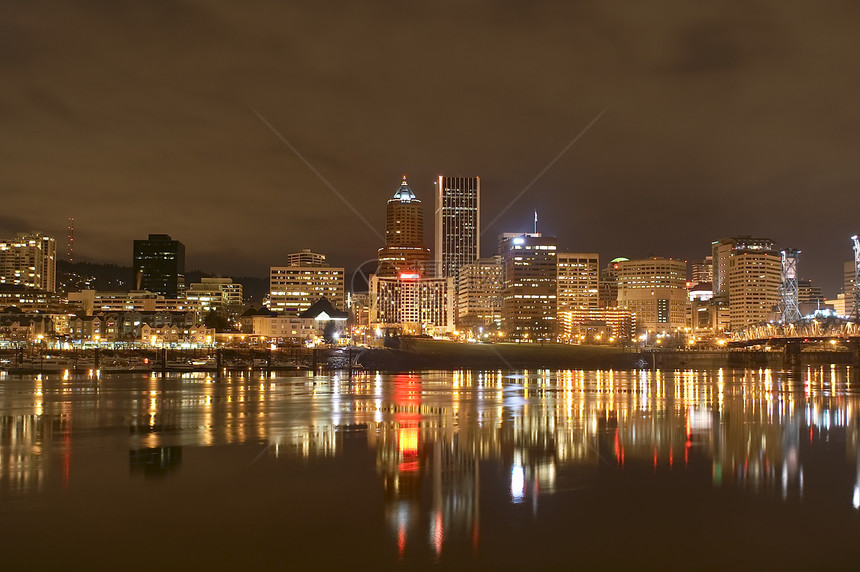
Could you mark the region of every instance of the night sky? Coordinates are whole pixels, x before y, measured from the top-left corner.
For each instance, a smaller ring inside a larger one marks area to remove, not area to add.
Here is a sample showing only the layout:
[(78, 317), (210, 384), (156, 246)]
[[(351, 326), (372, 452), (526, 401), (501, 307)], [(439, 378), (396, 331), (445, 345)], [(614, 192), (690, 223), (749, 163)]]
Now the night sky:
[[(188, 267), (219, 273), (266, 275), (268, 266), (285, 263), (287, 253), (307, 247), (328, 254), (330, 262), (352, 268), (375, 255), (382, 242), (385, 203), (404, 175), (425, 206), (426, 236), (431, 245), (433, 213), (432, 179), (439, 174), (482, 177), (483, 254), (492, 254), (498, 232), (529, 231), (537, 208), (541, 231), (558, 236), (561, 250), (599, 251), (603, 259), (655, 255), (695, 259), (709, 254), (711, 240), (740, 233), (772, 237), (782, 247), (802, 248), (801, 271), (834, 296), (841, 281), (842, 263), (853, 258), (849, 236), (860, 231), (860, 81), (857, 34), (858, 2), (698, 2), (454, 1), (341, 3), (323, 1), (234, 3), (198, 2), (27, 2), (0, 0), (0, 234), (39, 230), (56, 235), (64, 253), (66, 216), (76, 217), (77, 258), (131, 265), (132, 239), (163, 232), (186, 244)], [(579, 140), (511, 206), (511, 201), (579, 134)], [(266, 121), (338, 191), (334, 192), (269, 128)], [(341, 194), (377, 231), (371, 230), (337, 195)]]

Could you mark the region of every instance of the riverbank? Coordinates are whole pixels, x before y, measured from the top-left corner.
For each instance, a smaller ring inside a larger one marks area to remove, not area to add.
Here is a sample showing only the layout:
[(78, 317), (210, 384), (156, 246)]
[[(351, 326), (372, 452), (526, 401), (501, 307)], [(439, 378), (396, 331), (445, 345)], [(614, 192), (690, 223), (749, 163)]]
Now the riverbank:
[(358, 356), (358, 363), (366, 369), (389, 371), (436, 369), (542, 369), (601, 368), (630, 369), (641, 365), (641, 354), (637, 351), (608, 346), (597, 346), (554, 344), (518, 344), (514, 343), (468, 344), (436, 340), (412, 339), (404, 349), (364, 349)]

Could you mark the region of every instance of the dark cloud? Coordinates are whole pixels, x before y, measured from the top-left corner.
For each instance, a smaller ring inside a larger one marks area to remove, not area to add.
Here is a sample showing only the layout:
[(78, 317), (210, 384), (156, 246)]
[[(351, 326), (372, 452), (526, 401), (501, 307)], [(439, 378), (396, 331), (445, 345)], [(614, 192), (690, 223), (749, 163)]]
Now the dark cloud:
[(484, 186), (484, 221), (492, 220), (583, 127), (608, 105), (610, 111), (484, 236), (484, 252), (491, 252), (497, 232), (529, 228), (533, 208), (540, 210), (542, 229), (556, 233), (566, 249), (599, 250), (603, 256), (659, 254), (689, 258), (706, 255), (711, 239), (737, 233), (770, 235), (784, 245), (803, 249), (802, 270), (835, 292), (857, 225), (859, 77), (854, 71), (857, 6), (852, 2), (708, 3), (677, 1), (635, 2), (483, 2), (402, 3), (259, 2), (248, 5), (222, 2), (7, 2), (0, 4), (0, 121), (0, 196), (5, 212), (20, 218), (8, 225), (64, 233), (66, 216), (77, 217), (79, 255), (128, 264), (132, 239), (161, 231), (186, 242), (189, 264), (213, 272), (262, 273), (289, 252), (306, 246), (326, 251), (332, 260), (352, 267), (374, 256), (380, 240), (255, 116), (257, 108), (374, 226), (382, 227), (385, 201), (404, 172), (425, 204), (428, 242), (432, 224), (432, 179), (437, 173), (481, 174)]

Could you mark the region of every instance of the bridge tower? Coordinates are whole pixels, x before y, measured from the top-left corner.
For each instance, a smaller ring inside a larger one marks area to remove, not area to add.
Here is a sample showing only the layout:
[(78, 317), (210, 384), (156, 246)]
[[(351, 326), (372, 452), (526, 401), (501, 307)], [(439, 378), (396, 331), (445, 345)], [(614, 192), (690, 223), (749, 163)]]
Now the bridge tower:
[(782, 282), (780, 286), (780, 291), (782, 299), (782, 320), (784, 324), (793, 323), (801, 319), (801, 315), (798, 304), (798, 277), (797, 268), (799, 256), (802, 251), (795, 249), (785, 249), (781, 251), (782, 267)]
[(858, 280), (860, 280), (860, 236), (856, 235), (852, 236), (854, 255), (854, 281), (853, 304), (853, 308), (851, 314), (851, 318), (856, 322), (860, 322), (860, 285), (858, 285)]

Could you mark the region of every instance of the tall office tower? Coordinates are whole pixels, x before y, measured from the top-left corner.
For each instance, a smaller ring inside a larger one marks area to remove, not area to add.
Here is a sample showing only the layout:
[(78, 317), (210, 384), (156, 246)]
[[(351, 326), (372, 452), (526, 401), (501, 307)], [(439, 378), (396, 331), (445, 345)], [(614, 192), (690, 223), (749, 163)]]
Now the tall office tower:
[(766, 238), (756, 238), (747, 236), (725, 238), (712, 242), (713, 280), (713, 287), (714, 297), (724, 297), (728, 295), (730, 287), (728, 283), (729, 262), (734, 253), (742, 251), (755, 252), (774, 251), (774, 241)]
[(52, 293), (56, 292), (56, 242), (54, 238), (43, 235), (37, 232), (31, 233), (18, 233), (14, 239), (0, 240), (0, 284), (6, 284), (41, 290)]
[(462, 265), (472, 263), (480, 257), (479, 241), (480, 235), (480, 177), (446, 177), (439, 175), (435, 184), (435, 260), (441, 266), (437, 270), (439, 276), (456, 278), (458, 270)]
[(270, 267), (269, 310), (290, 315), (299, 315), (324, 296), (337, 310), (343, 310), (345, 306), (345, 271), (343, 267), (335, 267), (327, 265), (325, 255), (309, 252), (308, 250), (287, 255), (290, 262), (287, 266)]
[(503, 305), (502, 309), (503, 327), (509, 339), (528, 341), (555, 341), (557, 333), (557, 241), (555, 237), (545, 237), (538, 233), (525, 233), (509, 238), (503, 242)]
[(708, 256), (704, 259), (691, 262), (691, 280), (692, 284), (709, 283), (713, 283), (714, 271), (714, 267), (713, 256)]
[(458, 273), (457, 318), (458, 328), (479, 331), (482, 327), (484, 331), (497, 330), (501, 327), (502, 291), (502, 258), (499, 254), (490, 258), (480, 258), (471, 263), (462, 265)]
[[(782, 279), (782, 269), (780, 253), (776, 251), (772, 239), (735, 238), (730, 252), (720, 263), (725, 269), (721, 294), (728, 300), (729, 314), (729, 327), (733, 332), (749, 325), (768, 321), (774, 309), (780, 302), (779, 290)], [(717, 260), (715, 256), (715, 280)]]
[(133, 254), (134, 290), (145, 290), (162, 295), (169, 298), (177, 298), (180, 291), (184, 289), (185, 246), (180, 242), (172, 239), (168, 234), (150, 234), (146, 240), (133, 240)]
[(661, 258), (620, 261), (617, 268), (618, 307), (634, 312), (639, 328), (665, 334), (686, 326), (687, 291), (686, 286), (686, 261)]
[(423, 211), (421, 202), (408, 185), (404, 175), (401, 185), (388, 201), (386, 209), (386, 245), (378, 250), (378, 262), (377, 275), (387, 277), (397, 276), (403, 273), (426, 275), (429, 269), (430, 252), (424, 245)]
[(557, 290), (558, 312), (599, 307), (599, 253), (566, 253), (558, 252), (557, 257), (558, 277)]
[(618, 302), (617, 270), (619, 262), (628, 261), (628, 259), (623, 257), (617, 257), (611, 261), (605, 268), (601, 270), (599, 285), (599, 307), (603, 308), (618, 307)]

